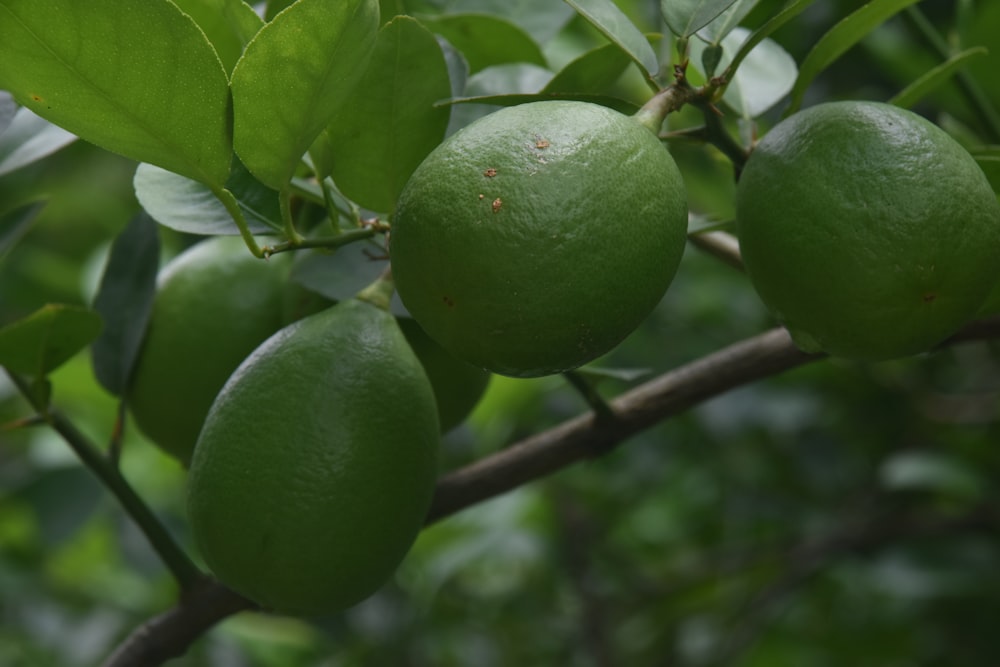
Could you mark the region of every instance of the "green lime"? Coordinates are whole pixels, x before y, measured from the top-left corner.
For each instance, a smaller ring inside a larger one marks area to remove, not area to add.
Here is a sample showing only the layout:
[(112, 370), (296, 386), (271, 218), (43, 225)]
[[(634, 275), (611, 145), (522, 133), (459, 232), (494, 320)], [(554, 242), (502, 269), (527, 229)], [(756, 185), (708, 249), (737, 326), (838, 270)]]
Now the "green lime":
[(392, 222), (390, 249), (393, 274), (402, 302), (428, 335), (457, 357), (494, 372), (523, 378), (571, 370), (611, 350), (651, 312), (672, 280), (685, 245), (687, 216), (686, 195), (678, 168), (655, 134), (632, 118), (595, 104), (571, 101), (543, 101), (502, 109), (463, 128), (437, 147), (416, 170), (402, 192)]
[(195, 245), (172, 260), (160, 273), (149, 326), (132, 378), (128, 395), (130, 410), (139, 428), (151, 441), (186, 465), (210, 405), (230, 374), (249, 353), (283, 325), (290, 263), (290, 257), (279, 255), (265, 261), (254, 258), (240, 237), (213, 237)]
[(424, 332), (412, 318), (399, 318), (398, 322), (408, 342), (420, 361), (431, 383), (437, 404), (441, 432), (446, 433), (462, 423), (479, 401), (485, 391), (490, 379), (490, 373), (456, 358), (439, 345)]
[(431, 385), (391, 314), (369, 303), (353, 298), (285, 327), (256, 349), (233, 374), (215, 401), (199, 438), (190, 468), (188, 507), (195, 540), (207, 564), (222, 582), (268, 609), (291, 614), (316, 615), (339, 611), (371, 595), (393, 573), (423, 525), (436, 478), (439, 428)]
[(975, 316), (998, 277), (1000, 245), (1000, 204), (974, 159), (944, 131), (918, 115), (887, 104), (851, 101), (820, 104), (791, 116), (772, 129), (753, 150), (737, 187), (737, 222), (744, 262), (757, 293), (803, 349), (857, 359), (880, 360), (912, 355), (932, 348)]

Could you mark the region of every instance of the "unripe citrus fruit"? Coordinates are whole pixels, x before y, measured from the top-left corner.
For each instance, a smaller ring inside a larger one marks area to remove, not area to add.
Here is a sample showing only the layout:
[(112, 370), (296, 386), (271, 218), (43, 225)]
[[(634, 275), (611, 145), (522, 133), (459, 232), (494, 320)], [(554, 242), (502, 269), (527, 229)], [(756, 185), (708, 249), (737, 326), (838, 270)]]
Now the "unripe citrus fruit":
[(543, 101), (502, 109), (463, 128), (437, 147), (414, 172), (400, 196), (391, 229), (390, 250), (393, 274), (402, 302), (426, 332), (452, 354), (475, 365), (506, 375), (529, 377), (566, 371), (603, 355), (630, 333), (658, 303), (675, 272), (684, 248), (687, 218), (686, 195), (677, 165), (652, 132), (637, 121), (600, 105), (570, 101)]
[(353, 298), (287, 326), (263, 343), (241, 364), (216, 398), (200, 435), (190, 467), (188, 509), (195, 539), (207, 564), (222, 582), (268, 609), (286, 613), (312, 615), (336, 612), (371, 595), (392, 573), (410, 547), (425, 519), (436, 477), (439, 430), (431, 384), (391, 314), (369, 303)]
[(752, 151), (737, 188), (737, 217), (740, 243), (747, 271), (760, 297), (804, 349), (857, 359), (878, 360), (906, 356), (930, 349), (975, 316), (997, 278), (1000, 252), (1000, 204), (974, 159), (944, 131), (914, 113), (887, 104), (851, 101), (820, 104), (791, 116), (772, 129)]
[(283, 312), (290, 265), (288, 257), (278, 255), (265, 262), (252, 256), (240, 237), (213, 237), (197, 244), (172, 260), (160, 273), (149, 326), (133, 375), (128, 396), (131, 412), (140, 430), (158, 446), (184, 463), (188, 462), (202, 424), (214, 398), (232, 372), (249, 353), (283, 325)]
[(430, 338), (412, 318), (398, 318), (398, 323), (412, 349), (421, 363), (431, 383), (437, 404), (440, 427), (442, 434), (448, 432), (464, 421), (483, 395), (490, 378), (490, 373), (456, 358)]

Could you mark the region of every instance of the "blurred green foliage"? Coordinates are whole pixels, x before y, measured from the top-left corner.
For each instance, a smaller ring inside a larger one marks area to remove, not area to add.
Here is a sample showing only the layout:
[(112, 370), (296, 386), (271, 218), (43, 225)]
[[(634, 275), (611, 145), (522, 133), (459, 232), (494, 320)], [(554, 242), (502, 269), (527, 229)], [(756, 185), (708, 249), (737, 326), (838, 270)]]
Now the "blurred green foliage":
[[(312, 622), (247, 613), (231, 618), (200, 640), (178, 666), (503, 665), (619, 665), (855, 667), (980, 666), (996, 665), (996, 620), (1000, 618), (1000, 539), (961, 517), (1000, 504), (1000, 345), (977, 342), (898, 362), (868, 365), (825, 360), (723, 395), (633, 438), (613, 452), (453, 516), (425, 530), (394, 581), (376, 596), (336, 618)], [(133, 525), (53, 432), (41, 427), (0, 430), (0, 664), (15, 667), (96, 665), (131, 629), (175, 604), (174, 584)], [(44, 195), (47, 205), (0, 264), (0, 327), (47, 303), (91, 304), (110, 241), (139, 209), (130, 184), (135, 164), (80, 142), (0, 179), (0, 215)], [(675, 283), (647, 323), (598, 365), (663, 372), (774, 325), (740, 273), (689, 246)], [(502, 64), (469, 74), (465, 90), (515, 92), (607, 41), (561, 3), (472, 0), (383, 1), (383, 17), (402, 11), (421, 16), (478, 12), (501, 15), (536, 40), (549, 67)], [(562, 379), (495, 380), (471, 419), (445, 441), (448, 468), (467, 463), (585, 410), (582, 400)], [(828, 99), (887, 99), (940, 60), (910, 16), (890, 19), (822, 74), (808, 90), (806, 105)], [(993, 46), (989, 56), (971, 60), (967, 73), (1000, 108), (1000, 5), (991, 1), (925, 0), (919, 7), (949, 44)], [(124, 474), (187, 549), (191, 549), (183, 509), (184, 477), (182, 469), (129, 427), (122, 446)], [(97, 384), (85, 352), (53, 374), (54, 401), (94, 442), (107, 443), (114, 426), (117, 402)], [(689, 187), (694, 213), (722, 224), (732, 218), (732, 172), (722, 154), (691, 141), (670, 143)], [(967, 143), (998, 143), (955, 79), (916, 107)], [(828, 28), (862, 3), (840, 0), (816, 3), (773, 37), (798, 63)], [(642, 30), (661, 33), (657, 0), (630, 0), (617, 3)], [(0, 423), (14, 422), (30, 411), (0, 375)], [(638, 104), (649, 91), (633, 70), (606, 92)], [(783, 3), (763, 0), (743, 24), (759, 25)], [(163, 228), (164, 253), (171, 255), (193, 239)], [(452, 126), (489, 108), (456, 107)], [(674, 129), (699, 122), (687, 109), (669, 121)], [(758, 120), (761, 133), (780, 116), (780, 105)], [(610, 397), (627, 384), (609, 379), (600, 388)], [(735, 135), (750, 131), (727, 118)]]

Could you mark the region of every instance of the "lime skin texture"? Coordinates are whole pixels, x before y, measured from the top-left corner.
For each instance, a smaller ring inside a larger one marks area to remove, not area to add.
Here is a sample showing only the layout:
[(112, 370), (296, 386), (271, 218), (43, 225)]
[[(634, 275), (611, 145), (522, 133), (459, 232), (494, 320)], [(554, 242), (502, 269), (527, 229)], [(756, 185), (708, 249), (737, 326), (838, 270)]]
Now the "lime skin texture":
[(432, 385), (437, 404), (439, 421), (442, 434), (449, 432), (465, 420), (480, 400), (485, 392), (491, 376), (488, 372), (458, 359), (445, 350), (426, 334), (412, 318), (402, 317), (397, 320), (408, 342), (420, 361)]
[(875, 361), (908, 356), (931, 349), (976, 316), (1000, 273), (1000, 206), (981, 169), (965, 149), (934, 124), (912, 112), (882, 103), (849, 101), (823, 103), (792, 115), (769, 131), (751, 153), (737, 187), (737, 222), (743, 259), (750, 278), (760, 297), (803, 349), (853, 359)]
[(516, 377), (540, 376), (571, 370), (611, 350), (645, 318), (661, 298), (675, 274), (685, 244), (687, 221), (686, 193), (677, 167), (654, 133), (631, 118), (599, 105), (572, 101), (542, 101), (502, 109), (476, 121), (445, 140), (418, 167), (401, 193), (391, 226), (389, 247), (394, 280), (401, 300), (426, 333), (456, 357), (493, 372)]
[(189, 472), (188, 510), (195, 541), (208, 566), (223, 583), (269, 610), (296, 615), (325, 615), (340, 611), (368, 597), (388, 579), (407, 552), (423, 524), (434, 487), (440, 436), (436, 408), (430, 383), (392, 315), (367, 302), (352, 298), (281, 329), (252, 353), (232, 375), (213, 405), (197, 443)]
[(132, 416), (140, 430), (159, 447), (187, 465), (209, 406), (232, 372), (247, 355), (283, 325), (291, 258), (278, 255), (265, 262), (252, 256), (241, 238), (219, 236), (199, 242), (169, 262), (160, 273), (150, 321), (128, 392), (128, 402)]
[[(168, 262), (159, 275), (151, 318), (128, 390), (128, 406), (137, 426), (149, 440), (187, 467), (204, 420), (217, 393), (238, 365), (261, 343), (286, 324), (331, 306), (332, 302), (290, 280), (292, 254), (278, 254), (265, 261), (251, 255), (241, 237), (219, 235), (198, 243)], [(484, 391), (490, 374), (456, 359), (440, 348), (409, 317), (400, 322), (433, 384), (438, 399), (442, 430), (450, 430), (464, 420)]]

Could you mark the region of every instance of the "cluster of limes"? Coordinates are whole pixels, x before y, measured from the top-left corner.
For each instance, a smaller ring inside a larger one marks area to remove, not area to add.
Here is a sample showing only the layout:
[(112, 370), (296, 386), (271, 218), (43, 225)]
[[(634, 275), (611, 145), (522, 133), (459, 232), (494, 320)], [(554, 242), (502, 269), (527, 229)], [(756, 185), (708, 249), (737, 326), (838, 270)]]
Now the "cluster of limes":
[[(487, 116), (447, 140), (419, 167), (401, 197), (391, 230), (392, 282), (381, 281), (352, 300), (298, 307), (302, 290), (289, 281), (289, 262), (278, 255), (266, 263), (252, 258), (237, 239), (217, 238), (202, 242), (173, 261), (162, 273), (144, 348), (135, 372), (129, 399), (137, 424), (155, 442), (190, 467), (188, 504), (194, 535), (205, 561), (222, 581), (264, 607), (289, 613), (312, 614), (337, 611), (369, 595), (394, 571), (422, 525), (433, 491), (440, 431), (462, 420), (482, 393), (490, 371), (523, 377), (570, 370), (608, 351), (634, 329), (659, 300), (674, 275), (684, 246), (688, 208), (679, 171), (655, 134), (636, 121), (604, 107), (577, 102), (526, 104)], [(393, 317), (388, 311), (387, 285), (395, 284), (416, 321)]]
[[(301, 308), (284, 259), (253, 260), (234, 238), (206, 241), (173, 262), (163, 273), (145, 349), (132, 386), (131, 403), (137, 422), (152, 439), (190, 466), (189, 506), (196, 539), (208, 564), (224, 582), (269, 609), (306, 614), (338, 610), (368, 596), (391, 574), (420, 530), (433, 491), (439, 433), (463, 419), (482, 392), (489, 371), (521, 378), (564, 372), (589, 362), (617, 346), (657, 305), (677, 270), (687, 235), (687, 202), (680, 172), (654, 132), (634, 118), (585, 102), (548, 101), (500, 109), (449, 137), (418, 166), (399, 198), (389, 236), (392, 282), (380, 282), (349, 301)], [(880, 103), (827, 103), (793, 115), (764, 135), (744, 167), (737, 191), (737, 221), (745, 266), (757, 292), (803, 348), (859, 359), (887, 359), (930, 349), (980, 312), (997, 280), (1000, 204), (970, 155), (941, 129), (910, 112)], [(388, 284), (394, 284), (414, 320), (399, 320), (388, 313)]]
[(129, 391), (129, 404), (135, 421), (148, 438), (189, 468), (189, 509), (195, 536), (207, 564), (229, 585), (267, 608), (308, 615), (338, 609), (366, 597), (390, 575), (422, 526), (436, 475), (439, 433), (462, 422), (485, 390), (489, 374), (447, 354), (410, 319), (392, 317), (379, 299), (354, 299), (336, 304), (307, 291), (290, 281), (291, 256), (276, 255), (266, 262), (254, 258), (239, 237), (216, 237), (200, 242), (174, 259), (161, 271), (150, 323)]

